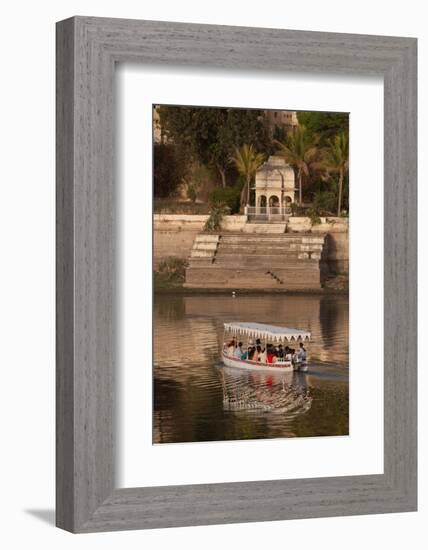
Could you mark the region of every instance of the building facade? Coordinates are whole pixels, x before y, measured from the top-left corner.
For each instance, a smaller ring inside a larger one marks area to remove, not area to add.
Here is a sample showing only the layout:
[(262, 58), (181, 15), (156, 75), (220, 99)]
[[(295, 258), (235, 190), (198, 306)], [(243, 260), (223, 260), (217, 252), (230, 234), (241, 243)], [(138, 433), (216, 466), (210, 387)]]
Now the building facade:
[(286, 134), (290, 131), (292, 131), (294, 127), (298, 126), (298, 121), (296, 111), (276, 110), (264, 110), (264, 116), (268, 126), (271, 137), (275, 135), (275, 129), (277, 128), (281, 130), (284, 130)]
[(280, 156), (273, 155), (260, 167), (256, 174), (255, 183), (255, 208), (261, 211), (266, 208), (273, 209), (280, 209), (280, 211), (291, 206), (291, 203), (295, 202), (295, 174), (293, 168)]

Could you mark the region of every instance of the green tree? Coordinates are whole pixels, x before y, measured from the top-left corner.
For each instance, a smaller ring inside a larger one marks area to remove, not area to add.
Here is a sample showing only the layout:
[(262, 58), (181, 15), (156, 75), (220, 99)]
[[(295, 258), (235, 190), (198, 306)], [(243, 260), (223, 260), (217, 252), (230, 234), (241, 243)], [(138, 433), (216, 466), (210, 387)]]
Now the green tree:
[(303, 126), (297, 126), (289, 134), (285, 143), (276, 142), (281, 156), (296, 170), (297, 174), (299, 193), (299, 204), (302, 205), (302, 189), (303, 177), (309, 175), (311, 165), (316, 162), (319, 152), (317, 147), (318, 137), (314, 135)]
[(348, 132), (341, 132), (334, 137), (334, 139), (329, 139), (327, 148), (323, 151), (322, 166), (331, 174), (333, 173), (338, 174), (339, 179), (338, 184), (337, 211), (337, 215), (340, 216), (342, 207), (343, 185), (344, 180), (349, 168), (349, 147)]
[(161, 127), (171, 142), (184, 144), (191, 155), (205, 165), (214, 168), (220, 176), (223, 187), (227, 185), (227, 171), (230, 164), (230, 156), (235, 146), (240, 146), (246, 143), (252, 143), (260, 149), (266, 149), (269, 139), (262, 115), (262, 111), (253, 109), (220, 108), (169, 106), (160, 106), (159, 113)]
[(236, 186), (228, 186), (224, 188), (222, 187), (215, 188), (209, 195), (209, 200), (212, 206), (227, 206), (231, 214), (239, 213), (240, 207), (240, 189)]
[(330, 138), (341, 132), (347, 132), (349, 127), (349, 117), (348, 113), (321, 112), (313, 111), (302, 111), (297, 113), (297, 116), (299, 124), (305, 126), (306, 129), (313, 134), (317, 134), (320, 138), (320, 145), (325, 146)]
[(256, 151), (253, 145), (244, 144), (241, 148), (235, 147), (234, 153), (231, 158), (231, 159), (240, 175), (244, 177), (245, 181), (241, 191), (240, 202), (241, 206), (249, 205), (250, 185), (251, 181), (254, 177), (258, 168), (262, 165), (265, 159), (264, 155)]
[(188, 164), (186, 161), (186, 155), (183, 149), (180, 145), (159, 143), (154, 145), (154, 161), (153, 165), (154, 169), (153, 173), (154, 181), (154, 196), (157, 198), (165, 198), (175, 194), (178, 187), (186, 176), (188, 169)]

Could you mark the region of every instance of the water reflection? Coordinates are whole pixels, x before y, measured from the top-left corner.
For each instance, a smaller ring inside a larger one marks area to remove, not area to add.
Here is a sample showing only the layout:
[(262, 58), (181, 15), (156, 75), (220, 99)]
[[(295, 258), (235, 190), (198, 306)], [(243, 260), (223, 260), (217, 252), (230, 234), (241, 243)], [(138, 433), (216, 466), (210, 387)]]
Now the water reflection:
[(223, 391), (223, 402), (224, 410), (236, 412), (259, 411), (280, 413), (289, 416), (294, 416), (309, 410), (311, 403), (308, 386), (299, 382), (297, 373), (271, 374), (266, 374), (242, 371), (224, 366), (221, 370), (221, 376)]
[[(232, 297), (225, 295), (156, 295), (154, 315), (154, 405), (153, 443), (327, 435), (342, 435), (348, 433), (348, 299), (342, 296), (289, 296), (268, 294)], [(223, 322), (235, 320), (263, 322), (306, 329), (312, 332), (312, 341), (309, 347), (310, 373), (299, 373), (257, 373), (223, 367), (219, 359), (219, 351), (223, 336)]]

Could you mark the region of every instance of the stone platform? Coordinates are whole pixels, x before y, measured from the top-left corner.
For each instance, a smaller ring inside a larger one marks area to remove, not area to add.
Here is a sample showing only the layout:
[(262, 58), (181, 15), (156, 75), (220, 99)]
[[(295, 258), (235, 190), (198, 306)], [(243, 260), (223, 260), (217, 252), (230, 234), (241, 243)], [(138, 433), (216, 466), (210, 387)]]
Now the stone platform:
[(320, 289), (325, 236), (308, 233), (295, 234), (281, 233), (223, 233), (216, 234), (200, 233), (195, 238), (186, 270), (185, 288), (214, 289), (246, 289), (313, 290)]

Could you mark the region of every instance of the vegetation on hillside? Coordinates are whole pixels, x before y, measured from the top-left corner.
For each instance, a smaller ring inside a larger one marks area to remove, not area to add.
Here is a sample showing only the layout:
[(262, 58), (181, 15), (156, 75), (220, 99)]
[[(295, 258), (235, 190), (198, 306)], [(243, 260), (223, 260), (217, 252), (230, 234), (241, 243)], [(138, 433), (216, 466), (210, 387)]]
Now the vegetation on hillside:
[(160, 106), (159, 111), (160, 123), (164, 132), (174, 143), (178, 144), (186, 150), (189, 157), (217, 171), (223, 187), (227, 186), (230, 167), (230, 159), (231, 153), (235, 147), (239, 147), (245, 143), (251, 143), (258, 149), (266, 149), (269, 145), (269, 135), (262, 118), (262, 111), (255, 109), (236, 109), (200, 107)]
[[(176, 209), (198, 213), (227, 208), (232, 214), (237, 213), (250, 201), (250, 190), (255, 178), (256, 171), (271, 154), (281, 155), (294, 168), (298, 190), (297, 204), (292, 204), (295, 215), (308, 215), (315, 220), (320, 216), (343, 215), (349, 211), (348, 192), (349, 153), (348, 138), (348, 113), (297, 112), (299, 125), (288, 131), (281, 127), (275, 127), (273, 133), (269, 130), (262, 110), (248, 109), (165, 106), (159, 106), (158, 111), (163, 134), (163, 142), (154, 146), (154, 190), (156, 211), (165, 211), (165, 204), (171, 200), (170, 213)], [(172, 205), (176, 196), (189, 201), (189, 207)]]
[(311, 111), (301, 111), (296, 113), (299, 125), (304, 126), (311, 134), (319, 136), (320, 146), (325, 146), (329, 140), (337, 134), (341, 132), (347, 133), (349, 128), (349, 115), (345, 113), (323, 112)]

